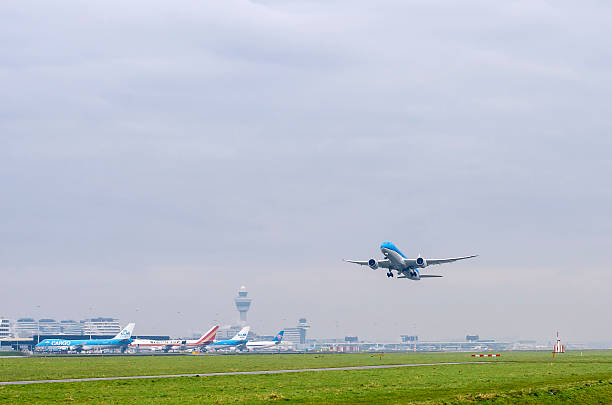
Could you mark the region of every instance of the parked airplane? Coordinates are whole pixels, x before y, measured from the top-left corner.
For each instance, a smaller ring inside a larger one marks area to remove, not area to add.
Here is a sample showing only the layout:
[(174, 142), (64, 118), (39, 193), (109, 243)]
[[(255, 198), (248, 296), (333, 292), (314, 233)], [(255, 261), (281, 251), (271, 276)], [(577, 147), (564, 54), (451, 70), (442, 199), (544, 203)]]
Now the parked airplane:
[(246, 345), (247, 350), (251, 350), (264, 349), (273, 347), (277, 346), (281, 343), (284, 334), (284, 330), (282, 330), (270, 341), (265, 341), (247, 342)]
[(182, 350), (198, 348), (211, 344), (214, 340), (219, 326), (217, 325), (209, 330), (198, 339), (196, 340), (181, 340), (177, 339), (169, 340), (134, 339), (129, 345), (129, 347), (137, 349), (142, 348), (146, 348), (150, 350), (161, 350), (167, 352), (170, 350)]
[(212, 349), (217, 350), (222, 349), (233, 348), (241, 350), (245, 348), (246, 343), (248, 342), (247, 338), (250, 327), (248, 326), (243, 328), (231, 339), (227, 340), (223, 340), (212, 343), (206, 347), (207, 350)]
[(132, 340), (131, 336), (136, 323), (130, 323), (112, 339), (45, 339), (36, 345), (34, 351), (66, 351), (70, 350), (79, 352), (84, 351), (98, 350), (114, 348), (121, 348), (123, 352)]
[(382, 261), (372, 258), (366, 261), (348, 260), (345, 259), (346, 262), (362, 265), (367, 265), (374, 270), (378, 269), (379, 267), (388, 269), (387, 273), (387, 277), (393, 277), (393, 270), (398, 271), (398, 278), (407, 278), (413, 280), (419, 280), (422, 278), (443, 277), (440, 275), (430, 275), (420, 274), (420, 269), (424, 268), (431, 265), (436, 265), (477, 257), (477, 255), (442, 259), (427, 259), (423, 258), (419, 255), (416, 259), (408, 259), (393, 243), (386, 241), (381, 244), (380, 248), (385, 257)]

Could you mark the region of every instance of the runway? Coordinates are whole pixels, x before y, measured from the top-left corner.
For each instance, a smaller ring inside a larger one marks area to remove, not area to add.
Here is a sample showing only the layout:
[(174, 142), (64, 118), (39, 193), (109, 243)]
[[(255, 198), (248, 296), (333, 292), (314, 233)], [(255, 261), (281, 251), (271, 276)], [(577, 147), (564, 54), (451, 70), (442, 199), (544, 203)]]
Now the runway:
[(41, 380), (19, 381), (10, 381), (0, 382), (0, 386), (5, 385), (18, 385), (37, 384), (58, 383), (81, 382), (102, 381), (144, 379), (173, 378), (184, 377), (208, 377), (221, 376), (278, 374), (309, 372), (338, 371), (363, 370), (429, 366), (455, 365), (470, 364), (487, 364), (504, 363), (500, 361), (470, 361), (468, 362), (452, 362), (387, 365), (358, 366), (327, 368), (317, 368), (301, 369), (279, 370), (245, 371), (231, 372), (220, 372), (212, 373), (190, 374), (157, 375), (139, 376), (100, 377), (86, 378), (57, 379)]

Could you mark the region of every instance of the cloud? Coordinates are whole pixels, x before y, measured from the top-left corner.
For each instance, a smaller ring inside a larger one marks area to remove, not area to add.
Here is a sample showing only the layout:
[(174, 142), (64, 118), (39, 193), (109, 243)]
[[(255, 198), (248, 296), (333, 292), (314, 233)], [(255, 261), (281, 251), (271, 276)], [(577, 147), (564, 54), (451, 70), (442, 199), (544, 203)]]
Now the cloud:
[[(19, 285), (34, 279), (47, 280), (9, 293), (0, 304), (12, 316), (22, 316), (33, 300), (45, 301), (55, 317), (77, 317), (68, 310), (85, 291), (97, 291), (94, 306), (127, 319), (136, 315), (112, 303), (115, 293), (133, 297), (126, 306), (139, 306), (139, 327), (151, 329), (160, 317), (159, 296), (174, 297), (184, 316), (171, 322), (177, 334), (218, 317), (233, 317), (231, 298), (240, 284), (250, 284), (258, 294), (252, 311), (260, 328), (277, 329), (281, 320), (312, 314), (313, 332), (324, 336), (343, 332), (392, 339), (414, 319), (396, 314), (418, 306), (421, 335), (435, 337), (462, 335), (457, 319), (472, 319), (471, 312), (494, 320), (487, 333), (513, 337), (519, 325), (539, 338), (548, 337), (541, 327), (541, 313), (516, 304), (519, 296), (529, 294), (529, 308), (549, 308), (559, 291), (579, 297), (589, 310), (610, 303), (608, 295), (588, 282), (583, 290), (568, 280), (607, 280), (611, 193), (604, 183), (610, 172), (610, 64), (608, 6), (595, 2), (582, 4), (521, 1), (502, 5), (485, 2), (365, 2), (269, 1), (85, 3), (68, 1), (47, 5), (21, 1), (3, 4), (0, 28), (4, 51), (0, 58), (0, 171), (2, 224), (0, 240), (3, 274)], [(340, 262), (343, 257), (379, 256), (378, 243), (393, 239), (408, 255), (445, 256), (478, 253), (482, 256), (466, 265), (450, 265), (441, 283), (391, 283), (378, 273), (361, 272)], [(498, 274), (522, 274), (521, 281), (503, 285), (508, 298), (487, 307), (474, 291), (500, 288)], [(461, 312), (452, 314), (443, 306), (430, 306), (441, 294)], [(597, 339), (576, 320), (576, 339)], [(292, 303), (281, 316), (274, 297)], [(552, 268), (559, 276), (534, 279), (527, 274), (549, 274)], [(91, 272), (105, 274), (100, 282), (82, 275)], [(223, 309), (204, 309), (210, 302), (225, 303)], [(377, 324), (361, 326), (362, 312)], [(170, 283), (156, 277), (161, 269), (170, 275)], [(333, 316), (321, 308), (339, 308)], [(604, 325), (595, 334), (611, 333)]]

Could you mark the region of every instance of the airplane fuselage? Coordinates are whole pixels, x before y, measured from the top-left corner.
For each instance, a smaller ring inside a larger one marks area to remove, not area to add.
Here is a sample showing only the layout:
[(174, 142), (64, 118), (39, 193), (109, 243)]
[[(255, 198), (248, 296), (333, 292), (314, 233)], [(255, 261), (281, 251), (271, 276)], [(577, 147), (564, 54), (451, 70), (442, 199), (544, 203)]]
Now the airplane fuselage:
[(389, 269), (394, 269), (396, 270), (407, 278), (414, 280), (420, 280), (420, 272), (414, 267), (417, 263), (410, 263), (414, 261), (409, 262), (401, 252), (394, 245), (388, 244), (383, 243), (380, 248), (382, 253), (389, 261), (392, 267)]
[(213, 342), (201, 342), (197, 340), (181, 340), (177, 339), (167, 340), (159, 340), (139, 339), (135, 339), (129, 346), (137, 349), (144, 348), (152, 350), (182, 350), (206, 346)]
[(130, 347), (137, 348), (145, 348), (153, 350), (157, 349), (160, 350), (177, 350), (189, 346), (196, 346), (191, 344), (190, 344), (185, 340), (157, 340), (139, 339), (135, 339), (130, 345)]
[(246, 344), (246, 348), (250, 350), (259, 349), (269, 348), (278, 346), (281, 343), (278, 341), (262, 341), (258, 342), (249, 342)]
[(125, 347), (131, 342), (131, 339), (89, 339), (85, 340), (59, 339), (46, 339), (35, 346), (35, 351), (59, 351), (76, 350), (89, 351)]
[(244, 346), (247, 342), (247, 340), (245, 339), (233, 339), (229, 340), (224, 340), (216, 342), (213, 343), (208, 346), (207, 349), (215, 349), (213, 350), (232, 348), (240, 348)]

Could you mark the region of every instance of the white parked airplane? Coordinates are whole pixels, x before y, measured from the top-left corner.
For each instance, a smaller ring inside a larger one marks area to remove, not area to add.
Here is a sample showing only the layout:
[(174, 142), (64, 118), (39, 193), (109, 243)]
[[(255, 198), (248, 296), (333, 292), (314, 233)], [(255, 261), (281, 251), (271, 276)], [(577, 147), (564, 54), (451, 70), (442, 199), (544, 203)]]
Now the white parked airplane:
[(407, 278), (413, 280), (419, 280), (423, 278), (443, 277), (440, 275), (430, 275), (420, 274), (420, 269), (424, 268), (431, 265), (436, 265), (477, 257), (477, 255), (466, 256), (462, 257), (439, 259), (427, 259), (423, 258), (419, 255), (416, 259), (408, 259), (392, 242), (383, 242), (379, 247), (386, 258), (382, 260), (377, 260), (373, 258), (366, 261), (344, 260), (347, 262), (363, 265), (367, 265), (374, 270), (378, 269), (379, 267), (388, 269), (387, 277), (393, 277), (393, 270), (398, 271), (398, 278)]
[(284, 330), (282, 330), (270, 341), (256, 341), (252, 342), (250, 341), (246, 343), (247, 350), (267, 349), (278, 346), (281, 342), (284, 334)]
[(160, 340), (138, 339), (134, 339), (129, 345), (130, 348), (140, 349), (145, 348), (153, 351), (160, 350), (167, 352), (171, 350), (182, 350), (200, 348), (212, 343), (214, 340), (219, 326), (215, 325), (198, 340), (180, 340), (176, 339), (170, 340)]

